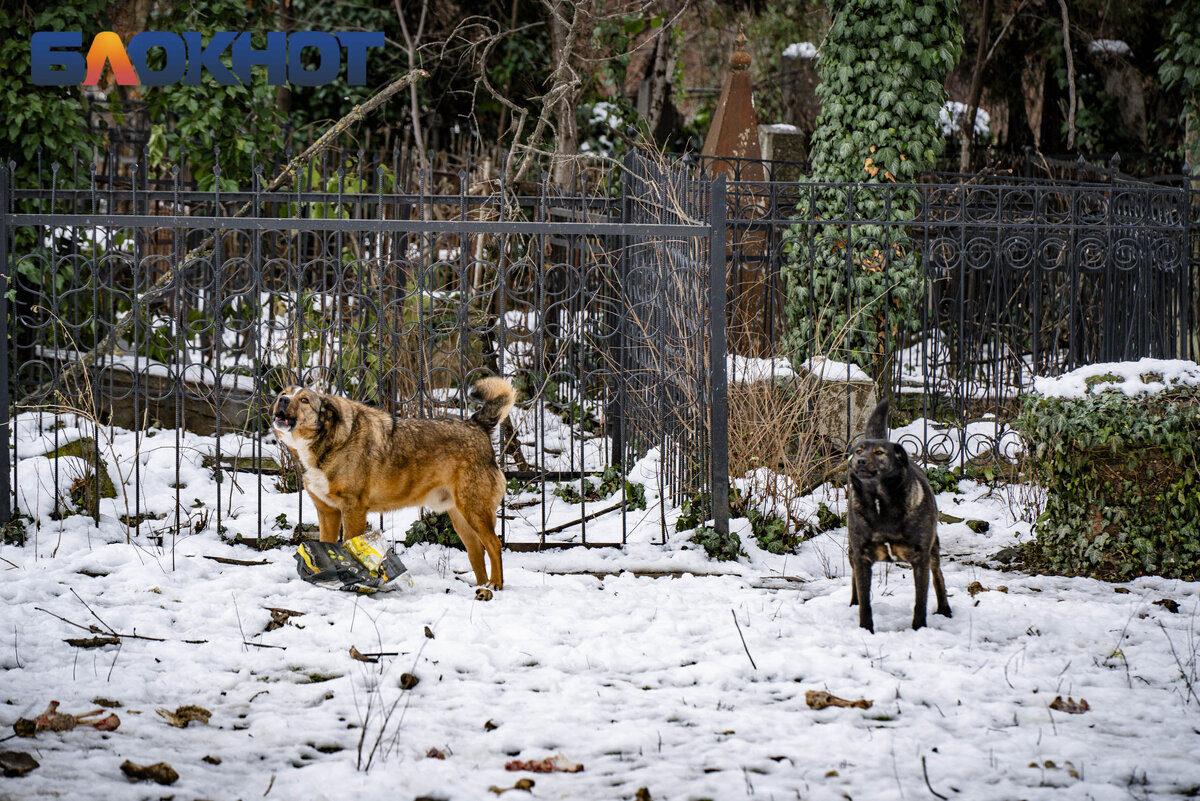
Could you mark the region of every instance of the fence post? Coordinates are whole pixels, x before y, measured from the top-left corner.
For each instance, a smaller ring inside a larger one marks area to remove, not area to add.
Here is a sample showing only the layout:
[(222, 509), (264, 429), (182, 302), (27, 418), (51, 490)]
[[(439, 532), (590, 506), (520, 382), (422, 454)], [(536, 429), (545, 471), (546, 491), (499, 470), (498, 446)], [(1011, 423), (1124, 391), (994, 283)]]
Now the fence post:
[(11, 498), (8, 425), (10, 421), (9, 412), (13, 394), (10, 384), (8, 340), (10, 331), (7, 293), (10, 289), (9, 238), (8, 215), (10, 211), (10, 173), (7, 165), (0, 165), (0, 390), (2, 397), (0, 404), (0, 453), (5, 453), (5, 463), (0, 472), (0, 525), (7, 525), (11, 519), (12, 511), (10, 502)]
[[(606, 414), (608, 420), (611, 446), (610, 462), (624, 470), (626, 453), (625, 442), (626, 433), (624, 399), (625, 388), (627, 383), (627, 365), (624, 352), (625, 341), (624, 330), (626, 315), (622, 310), (626, 302), (629, 237), (621, 234), (614, 236), (616, 258), (610, 263), (615, 269), (615, 275), (610, 273), (611, 302), (608, 313), (610, 360), (615, 379)], [(630, 150), (624, 158), (620, 175), (620, 223), (627, 224), (631, 222), (630, 201), (630, 178), (636, 158), (636, 151)]]
[(728, 534), (729, 516), (728, 392), (726, 319), (727, 277), (726, 246), (726, 181), (724, 173), (720, 173), (711, 183), (710, 206), (710, 261), (709, 284), (710, 350), (709, 356), (710, 386), (710, 482), (714, 523), (717, 533)]
[(1193, 260), (1200, 255), (1193, 250), (1193, 224), (1192, 180), (1189, 165), (1185, 160), (1181, 170), (1182, 184), (1181, 212), (1182, 235), (1182, 257), (1180, 265), (1180, 280), (1178, 286), (1180, 314), (1179, 334), (1180, 341), (1173, 358), (1200, 360), (1200, 347), (1195, 346), (1199, 340), (1192, 335), (1190, 317), (1193, 302), (1197, 302), (1200, 308), (1200, 287)]

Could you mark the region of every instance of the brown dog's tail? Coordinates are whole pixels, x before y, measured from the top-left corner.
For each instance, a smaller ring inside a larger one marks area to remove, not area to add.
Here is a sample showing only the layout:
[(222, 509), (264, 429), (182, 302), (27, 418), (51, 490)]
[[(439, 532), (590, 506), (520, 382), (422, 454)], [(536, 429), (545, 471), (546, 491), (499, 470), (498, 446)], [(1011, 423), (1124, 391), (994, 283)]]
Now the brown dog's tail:
[(490, 435), (500, 421), (507, 417), (515, 401), (515, 392), (510, 382), (504, 378), (494, 376), (477, 380), (472, 384), (468, 394), (470, 398), (483, 402), (482, 408), (469, 419)]
[(874, 440), (887, 439), (887, 418), (889, 407), (889, 401), (886, 399), (878, 403), (867, 422), (864, 434), (865, 438)]

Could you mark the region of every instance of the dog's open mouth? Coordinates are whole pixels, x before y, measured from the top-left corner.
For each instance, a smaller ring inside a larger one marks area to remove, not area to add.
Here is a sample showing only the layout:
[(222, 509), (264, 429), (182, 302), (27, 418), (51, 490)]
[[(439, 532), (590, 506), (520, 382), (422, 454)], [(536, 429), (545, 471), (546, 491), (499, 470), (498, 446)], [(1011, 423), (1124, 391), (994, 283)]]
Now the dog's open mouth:
[(280, 413), (276, 413), (274, 420), (274, 427), (279, 430), (287, 432), (293, 429), (296, 423), (296, 417), (289, 417)]

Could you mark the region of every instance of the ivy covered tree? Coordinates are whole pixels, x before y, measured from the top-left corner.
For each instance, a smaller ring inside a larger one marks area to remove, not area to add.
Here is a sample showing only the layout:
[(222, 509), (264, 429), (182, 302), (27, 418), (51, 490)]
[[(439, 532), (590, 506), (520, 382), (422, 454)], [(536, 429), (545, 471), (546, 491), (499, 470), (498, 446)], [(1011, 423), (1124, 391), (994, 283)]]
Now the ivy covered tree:
[[(811, 224), (793, 226), (786, 277), (788, 337), (795, 359), (821, 353), (868, 368), (882, 382), (886, 357), (919, 324), (922, 298), (917, 255), (898, 228), (884, 224), (913, 218), (916, 208), (917, 192), (893, 185), (915, 182), (943, 151), (944, 141), (938, 130), (939, 112), (946, 100), (945, 78), (960, 56), (962, 37), (957, 0), (848, 0), (839, 7), (819, 52), (817, 96), (822, 105), (810, 149), (814, 183), (846, 185), (814, 187), (797, 211)], [(843, 224), (837, 220), (878, 221), (874, 224)]]
[(1183, 97), (1181, 120), (1183, 131), (1183, 157), (1189, 166), (1194, 181), (1200, 173), (1200, 31), (1196, 22), (1200, 15), (1200, 0), (1167, 0), (1173, 11), (1167, 25), (1167, 43), (1159, 54), (1160, 61), (1159, 76), (1166, 88), (1180, 87)]

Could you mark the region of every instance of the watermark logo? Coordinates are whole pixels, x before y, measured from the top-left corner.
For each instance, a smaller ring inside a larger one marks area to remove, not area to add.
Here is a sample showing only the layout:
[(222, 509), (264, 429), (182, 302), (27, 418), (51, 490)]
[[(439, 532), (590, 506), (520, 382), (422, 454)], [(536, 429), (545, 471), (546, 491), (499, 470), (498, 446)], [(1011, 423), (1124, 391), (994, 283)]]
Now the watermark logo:
[[(36, 86), (97, 85), (106, 64), (110, 66), (118, 85), (164, 86), (177, 83), (198, 85), (205, 70), (221, 85), (250, 84), (252, 67), (265, 66), (269, 85), (323, 86), (336, 80), (341, 69), (343, 48), (346, 55), (346, 82), (353, 86), (365, 85), (367, 50), (385, 45), (384, 32), (267, 32), (265, 49), (254, 49), (249, 32), (216, 32), (205, 43), (198, 32), (145, 31), (134, 35), (126, 46), (115, 32), (106, 31), (96, 34), (84, 56), (82, 32), (33, 32), (31, 39), (31, 79)], [(165, 55), (161, 67), (152, 70), (146, 57), (156, 47)], [(302, 55), (307, 50), (316, 54), (313, 68), (302, 67)], [(228, 51), (232, 70), (220, 59)]]

